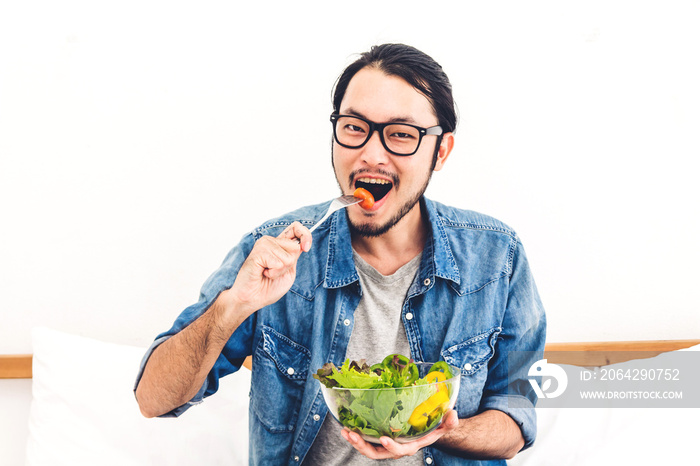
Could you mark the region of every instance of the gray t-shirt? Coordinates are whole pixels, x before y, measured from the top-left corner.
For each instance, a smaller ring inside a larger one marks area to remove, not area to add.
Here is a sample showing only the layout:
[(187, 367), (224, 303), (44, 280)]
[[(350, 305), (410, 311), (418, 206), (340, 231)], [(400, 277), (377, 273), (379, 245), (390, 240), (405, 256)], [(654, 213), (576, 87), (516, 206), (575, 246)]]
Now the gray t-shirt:
[[(370, 365), (381, 361), (387, 355), (395, 353), (410, 355), (410, 349), (401, 317), (401, 311), (409, 288), (419, 268), (421, 253), (391, 275), (385, 277), (353, 251), (355, 265), (357, 269), (362, 290), (362, 296), (354, 315), (354, 324), (345, 358), (352, 360), (366, 359)], [(355, 466), (381, 464), (401, 466), (419, 465), (423, 463), (421, 453), (396, 460), (372, 460), (357, 452), (340, 434), (342, 427), (328, 413), (318, 434), (303, 462), (304, 466), (344, 466), (348, 465)]]

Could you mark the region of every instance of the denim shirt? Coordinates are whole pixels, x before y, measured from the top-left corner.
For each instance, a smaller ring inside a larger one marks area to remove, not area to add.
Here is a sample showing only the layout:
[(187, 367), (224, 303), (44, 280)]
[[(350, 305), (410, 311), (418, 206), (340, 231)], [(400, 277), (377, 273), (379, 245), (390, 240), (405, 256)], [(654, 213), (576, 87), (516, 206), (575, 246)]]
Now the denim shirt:
[[(455, 409), (462, 419), (492, 408), (509, 414), (521, 429), (526, 448), (533, 444), (536, 435), (535, 394), (527, 378), (527, 368), (542, 356), (545, 339), (545, 315), (518, 235), (503, 223), (482, 214), (453, 208), (422, 198), (421, 207), (431, 227), (416, 278), (410, 287), (401, 312), (413, 360), (430, 362), (444, 360), (461, 368), (461, 386)], [(199, 392), (191, 401), (164, 416), (177, 416), (217, 391), (219, 378), (238, 370), (248, 354), (253, 358), (250, 397), (250, 465), (298, 465), (303, 461), (328, 411), (316, 380), (311, 376), (326, 362), (342, 365), (353, 326), (353, 315), (362, 293), (354, 263), (346, 214), (341, 209), (315, 231), (311, 250), (299, 257), (294, 285), (280, 300), (250, 315), (231, 336)], [(329, 203), (303, 208), (266, 223), (251, 232), (229, 253), (220, 268), (203, 284), (199, 301), (183, 311), (170, 330), (158, 336), (144, 358), (141, 371), (153, 349), (169, 337), (177, 333), (208, 309), (220, 292), (231, 287), (239, 269), (255, 243), (263, 235), (277, 236), (296, 219), (309, 227), (322, 217)], [(437, 448), (428, 447), (419, 452), (427, 465), (506, 465), (504, 460), (481, 461), (458, 458)], [(527, 355), (508, 376), (508, 354), (512, 351)]]

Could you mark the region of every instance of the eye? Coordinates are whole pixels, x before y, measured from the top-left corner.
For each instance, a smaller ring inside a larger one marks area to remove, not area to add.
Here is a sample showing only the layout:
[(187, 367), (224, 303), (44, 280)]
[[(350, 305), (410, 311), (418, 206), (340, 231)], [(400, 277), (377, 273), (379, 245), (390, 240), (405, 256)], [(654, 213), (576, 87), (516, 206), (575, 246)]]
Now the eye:
[(386, 139), (394, 141), (394, 143), (399, 144), (413, 143), (419, 139), (418, 130), (412, 126), (400, 124), (394, 124), (386, 127), (384, 134)]
[(349, 132), (359, 132), (363, 133), (365, 129), (357, 125), (352, 124), (348, 124), (344, 126), (344, 129)]
[(404, 132), (395, 132), (390, 135), (390, 137), (400, 139), (411, 139), (416, 137), (412, 134)]
[(419, 135), (416, 129), (410, 126), (397, 124), (386, 127), (385, 132), (386, 137), (398, 143), (402, 143), (411, 142), (417, 140)]

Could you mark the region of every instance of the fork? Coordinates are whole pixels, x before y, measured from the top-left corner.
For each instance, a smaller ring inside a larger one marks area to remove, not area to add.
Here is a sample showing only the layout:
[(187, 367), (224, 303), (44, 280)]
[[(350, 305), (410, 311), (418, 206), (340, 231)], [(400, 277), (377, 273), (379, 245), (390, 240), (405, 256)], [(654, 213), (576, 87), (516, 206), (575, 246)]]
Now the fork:
[(363, 201), (363, 199), (356, 197), (352, 195), (344, 195), (337, 198), (332, 201), (326, 214), (315, 224), (308, 231), (312, 232), (325, 221), (329, 218), (331, 214), (338, 210), (358, 203)]

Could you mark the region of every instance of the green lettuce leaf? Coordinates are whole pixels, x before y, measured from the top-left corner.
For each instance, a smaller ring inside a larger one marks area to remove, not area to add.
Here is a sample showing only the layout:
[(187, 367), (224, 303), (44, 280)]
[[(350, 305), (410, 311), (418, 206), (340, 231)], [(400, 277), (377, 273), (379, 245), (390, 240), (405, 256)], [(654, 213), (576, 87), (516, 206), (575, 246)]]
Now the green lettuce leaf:
[[(371, 371), (365, 360), (355, 361), (346, 360), (339, 370), (331, 363), (327, 363), (312, 376), (328, 387), (336, 387), (350, 389), (346, 391), (333, 391), (338, 409), (338, 417), (342, 425), (354, 431), (373, 437), (388, 436), (394, 438), (406, 435), (414, 435), (434, 427), (442, 416), (432, 420), (426, 428), (418, 432), (407, 422), (415, 408), (436, 392), (436, 387), (421, 379), (416, 380), (411, 388), (388, 389), (394, 386), (396, 376), (391, 369), (377, 372)], [(378, 389), (387, 388), (386, 390), (351, 390), (354, 389)]]

